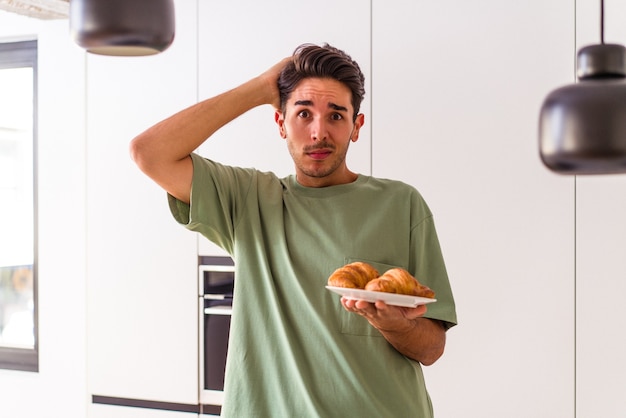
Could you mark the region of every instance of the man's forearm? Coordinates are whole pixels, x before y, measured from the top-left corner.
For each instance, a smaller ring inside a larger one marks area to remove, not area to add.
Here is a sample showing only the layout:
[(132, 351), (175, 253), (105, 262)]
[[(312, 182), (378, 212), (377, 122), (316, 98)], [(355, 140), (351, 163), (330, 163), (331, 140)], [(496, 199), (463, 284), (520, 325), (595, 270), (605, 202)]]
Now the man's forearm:
[(444, 351), (446, 338), (445, 330), (440, 321), (420, 317), (409, 321), (405, 329), (392, 331), (380, 330), (381, 333), (394, 348), (404, 355), (425, 365), (430, 365), (440, 358)]
[(203, 101), (185, 109), (155, 125), (132, 140), (130, 147), (131, 156), (142, 171), (150, 177), (171, 195), (184, 202), (189, 202), (193, 170), (190, 154), (195, 150), (221, 127), (251, 109), (260, 105), (272, 102), (271, 86), (261, 77), (257, 77), (227, 92)]
[(223, 126), (252, 108), (266, 103), (267, 99), (262, 90), (263, 82), (257, 78), (255, 78), (229, 91), (191, 106), (158, 123), (141, 134), (134, 139), (131, 147), (135, 160), (147, 166), (151, 164), (157, 164), (164, 160), (177, 161), (185, 158), (219, 129)]

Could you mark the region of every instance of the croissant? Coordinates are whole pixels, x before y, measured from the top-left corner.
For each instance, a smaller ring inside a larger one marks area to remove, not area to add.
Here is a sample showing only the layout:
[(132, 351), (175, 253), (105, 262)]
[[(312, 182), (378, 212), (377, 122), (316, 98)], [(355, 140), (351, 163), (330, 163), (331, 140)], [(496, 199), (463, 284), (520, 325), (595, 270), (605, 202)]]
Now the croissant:
[(426, 286), (419, 283), (415, 277), (405, 270), (400, 268), (394, 268), (389, 270), (379, 277), (368, 282), (364, 288), (365, 290), (409, 295), (430, 298), (434, 298), (435, 294), (431, 289)]
[(353, 262), (337, 269), (331, 274), (328, 280), (328, 284), (329, 286), (350, 288), (363, 289), (368, 282), (378, 277), (380, 273), (372, 266), (363, 262)]

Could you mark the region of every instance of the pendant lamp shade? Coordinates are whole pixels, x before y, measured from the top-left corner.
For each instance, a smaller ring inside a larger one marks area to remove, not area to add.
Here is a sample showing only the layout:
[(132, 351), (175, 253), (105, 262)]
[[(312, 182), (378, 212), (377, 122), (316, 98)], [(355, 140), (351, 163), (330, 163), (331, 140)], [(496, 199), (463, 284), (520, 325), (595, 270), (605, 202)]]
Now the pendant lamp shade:
[(609, 44), (601, 44), (584, 47), (578, 52), (577, 61), (579, 83), (559, 88), (548, 95), (541, 108), (539, 129), (541, 158), (548, 169), (566, 174), (605, 174), (626, 173), (626, 49), (623, 45)]
[(77, 44), (91, 53), (103, 55), (126, 56), (139, 56), (156, 54), (164, 51), (172, 44), (175, 32), (175, 17), (173, 0), (71, 0), (69, 10), (70, 32), (72, 37)]

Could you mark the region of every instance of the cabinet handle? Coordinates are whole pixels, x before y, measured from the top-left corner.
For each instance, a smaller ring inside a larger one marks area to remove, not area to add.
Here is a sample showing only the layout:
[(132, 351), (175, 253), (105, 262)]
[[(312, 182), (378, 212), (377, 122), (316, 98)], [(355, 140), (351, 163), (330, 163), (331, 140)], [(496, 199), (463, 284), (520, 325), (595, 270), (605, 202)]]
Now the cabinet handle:
[(225, 315), (229, 316), (232, 315), (232, 307), (223, 306), (221, 307), (209, 307), (204, 309), (204, 313), (206, 314), (215, 315)]

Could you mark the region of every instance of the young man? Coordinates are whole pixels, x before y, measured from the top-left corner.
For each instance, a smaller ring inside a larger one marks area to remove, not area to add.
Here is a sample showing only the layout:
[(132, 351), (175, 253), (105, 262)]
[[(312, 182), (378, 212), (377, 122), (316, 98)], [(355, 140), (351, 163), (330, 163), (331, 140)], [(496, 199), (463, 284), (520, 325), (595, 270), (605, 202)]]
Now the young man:
[[(131, 154), (140, 168), (167, 191), (174, 219), (225, 248), (235, 259), (236, 279), (223, 411), (225, 417), (432, 417), (432, 409), (420, 366), (433, 364), (444, 352), (446, 330), (456, 323), (455, 307), (432, 217), (426, 203), (415, 189), (403, 183), (357, 174), (348, 169), (345, 159), (350, 143), (357, 141), (365, 116), (358, 111), (364, 94), (364, 78), (359, 67), (346, 53), (333, 47), (304, 44), (292, 55), (257, 77), (229, 91), (192, 106), (155, 125), (132, 141)], [(275, 107), (275, 121), (295, 163), (295, 175), (280, 179), (271, 173), (222, 165), (192, 152), (218, 129), (254, 107), (268, 104)], [(367, 261), (382, 273), (391, 267), (402, 267), (436, 292), (437, 303), (410, 308), (343, 299), (325, 289), (327, 278), (337, 268), (354, 261)]]

